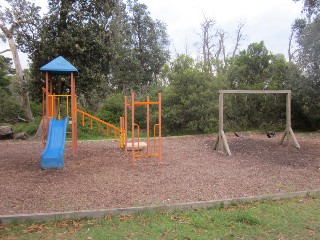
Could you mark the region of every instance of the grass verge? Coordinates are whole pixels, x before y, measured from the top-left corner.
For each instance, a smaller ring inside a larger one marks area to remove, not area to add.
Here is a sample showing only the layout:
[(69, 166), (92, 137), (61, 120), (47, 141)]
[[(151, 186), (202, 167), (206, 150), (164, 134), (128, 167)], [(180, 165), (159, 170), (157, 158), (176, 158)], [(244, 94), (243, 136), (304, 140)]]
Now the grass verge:
[(1, 239), (320, 239), (320, 195), (312, 197), (297, 198), (274, 201), (266, 201), (230, 206), (224, 206), (208, 209), (201, 209), (186, 211), (176, 211), (144, 212), (139, 214), (114, 216), (107, 216), (103, 219), (91, 219), (59, 221), (37, 224), (33, 223), (27, 224), (13, 224), (0, 227), (0, 233)]

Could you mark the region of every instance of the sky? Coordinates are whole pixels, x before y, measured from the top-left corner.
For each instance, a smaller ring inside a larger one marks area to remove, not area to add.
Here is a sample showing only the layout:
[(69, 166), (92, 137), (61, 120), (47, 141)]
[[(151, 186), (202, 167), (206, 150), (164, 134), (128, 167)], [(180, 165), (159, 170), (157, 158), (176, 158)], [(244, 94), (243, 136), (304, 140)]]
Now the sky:
[(301, 17), (302, 2), (295, 3), (291, 0), (195, 0), (163, 0), (159, 1), (153, 0), (140, 0), (140, 2), (146, 4), (153, 18), (163, 21), (167, 24), (167, 29), (171, 43), (170, 50), (179, 53), (187, 53), (191, 55), (195, 55), (199, 52), (200, 46), (200, 40), (199, 33), (201, 33), (201, 24), (204, 20), (206, 15), (207, 18), (216, 20), (216, 27), (223, 29), (229, 34), (229, 43), (234, 42), (235, 34), (238, 25), (241, 21), (245, 23), (243, 30), (244, 38), (242, 42), (241, 49), (245, 49), (250, 43), (264, 41), (267, 49), (274, 53), (283, 53), (286, 57), (288, 46), (288, 41), (291, 29), (291, 25), (295, 19)]
[[(282, 53), (287, 57), (288, 41), (291, 29), (291, 25), (295, 19), (301, 17), (302, 1), (295, 3), (291, 0), (195, 0), (140, 0), (140, 3), (146, 4), (152, 18), (162, 21), (166, 24), (170, 42), (170, 48), (172, 59), (179, 53), (186, 53), (194, 57), (197, 56), (200, 50), (200, 42), (201, 24), (204, 20), (205, 16), (210, 19), (214, 19), (216, 23), (216, 27), (220, 28), (227, 32), (229, 36), (227, 40), (227, 44), (233, 43), (236, 36), (235, 32), (239, 23), (242, 22), (245, 24), (243, 30), (244, 39), (241, 43), (240, 49), (244, 49), (251, 43), (264, 41), (268, 50), (275, 54)], [(24, 69), (27, 68), (27, 56), (22, 54), (20, 58)], [(34, 0), (36, 4), (44, 8), (47, 3), (43, 0)], [(7, 47), (2, 42), (0, 45), (0, 51)], [(231, 44), (226, 48), (231, 52)], [(8, 52), (6, 56), (11, 57)]]

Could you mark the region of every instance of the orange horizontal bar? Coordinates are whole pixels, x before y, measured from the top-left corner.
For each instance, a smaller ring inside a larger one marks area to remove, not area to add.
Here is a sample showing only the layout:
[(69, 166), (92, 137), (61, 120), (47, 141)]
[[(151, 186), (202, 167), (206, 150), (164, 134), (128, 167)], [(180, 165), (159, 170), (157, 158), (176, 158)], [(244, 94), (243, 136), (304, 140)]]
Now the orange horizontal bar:
[(71, 97), (71, 95), (60, 95), (52, 94), (47, 95), (50, 97)]
[[(159, 102), (134, 102), (134, 105), (155, 105), (159, 104)], [(130, 106), (133, 104), (129, 103), (126, 105)]]

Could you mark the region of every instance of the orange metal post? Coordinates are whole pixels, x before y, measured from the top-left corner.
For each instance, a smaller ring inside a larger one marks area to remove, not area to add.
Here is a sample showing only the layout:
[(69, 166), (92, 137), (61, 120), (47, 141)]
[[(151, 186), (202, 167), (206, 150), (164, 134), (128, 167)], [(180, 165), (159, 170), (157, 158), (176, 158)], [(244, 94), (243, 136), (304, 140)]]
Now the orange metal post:
[[(48, 117), (50, 118), (55, 116), (54, 108), (54, 104), (53, 106), (55, 100), (53, 96), (51, 96), (48, 95), (49, 99), (49, 105), (46, 107), (49, 108), (49, 112)], [(49, 77), (49, 94), (51, 94), (52, 95), (53, 91), (53, 83), (52, 76), (48, 75)]]
[(75, 79), (74, 74), (75, 73), (71, 72), (71, 108), (72, 116), (71, 114), (72, 120), (72, 140), (73, 156), (76, 156), (77, 144), (77, 119), (76, 102), (75, 85)]
[(120, 117), (119, 121), (120, 123), (120, 133), (119, 131), (120, 135), (119, 133), (120, 137), (119, 136), (119, 141), (120, 145), (119, 143), (121, 149), (123, 149), (123, 136), (124, 138), (123, 133), (123, 117)]
[(146, 104), (147, 112), (147, 155), (149, 156), (150, 140), (150, 103), (149, 105), (150, 99), (148, 95), (147, 98), (147, 106)]
[(54, 95), (55, 94), (51, 95), (51, 107), (50, 105), (51, 113), (52, 113), (51, 117), (55, 117), (56, 116), (55, 109), (55, 96)]
[(132, 131), (132, 137), (131, 135), (132, 139), (131, 141), (132, 143), (132, 148), (131, 146), (132, 152), (132, 163), (135, 164), (135, 160), (134, 158), (135, 154), (134, 145), (134, 137), (135, 139), (134, 132), (134, 119), (135, 121), (134, 116), (135, 111), (134, 107), (135, 109), (134, 102), (134, 92), (131, 92), (131, 109), (132, 121), (131, 125)]
[(161, 93), (158, 93), (158, 110), (159, 126), (159, 136), (158, 134), (159, 140), (159, 158), (161, 164), (162, 162), (162, 110), (161, 112), (162, 106), (161, 101), (162, 101), (161, 97)]
[(49, 73), (47, 72), (45, 73), (46, 81), (46, 117), (45, 115), (46, 119), (46, 132), (47, 132), (49, 121), (49, 95), (48, 97), (49, 93)]
[(125, 153), (127, 156), (127, 135), (128, 131), (127, 122), (127, 96), (125, 96), (124, 101), (124, 129), (125, 133), (124, 142)]

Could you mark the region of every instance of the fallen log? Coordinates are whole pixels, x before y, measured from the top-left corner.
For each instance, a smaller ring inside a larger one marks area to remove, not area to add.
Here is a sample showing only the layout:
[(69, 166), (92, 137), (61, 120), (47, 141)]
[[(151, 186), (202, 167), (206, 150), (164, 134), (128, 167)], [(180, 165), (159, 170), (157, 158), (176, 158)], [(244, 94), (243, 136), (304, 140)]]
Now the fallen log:
[(13, 139), (14, 137), (14, 130), (13, 132), (12, 127), (8, 126), (0, 126), (0, 139)]
[(18, 132), (20, 133), (15, 133), (14, 135), (14, 139), (16, 140), (20, 140), (18, 139), (22, 140), (26, 140), (28, 137), (27, 133), (23, 132)]

